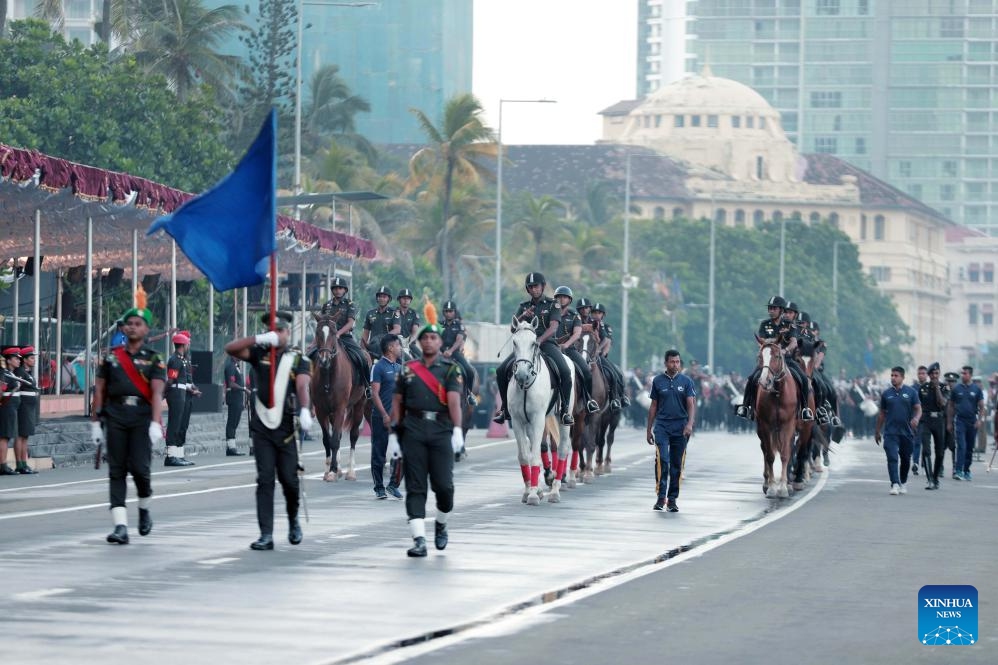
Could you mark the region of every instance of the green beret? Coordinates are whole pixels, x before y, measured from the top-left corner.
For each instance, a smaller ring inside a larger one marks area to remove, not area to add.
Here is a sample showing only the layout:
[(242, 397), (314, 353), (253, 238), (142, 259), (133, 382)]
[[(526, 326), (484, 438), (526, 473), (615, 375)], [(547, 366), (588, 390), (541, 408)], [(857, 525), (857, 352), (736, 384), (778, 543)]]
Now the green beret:
[(429, 333), (435, 333), (442, 336), (443, 328), (438, 324), (432, 323), (428, 323), (419, 330), (417, 334), (417, 340), (421, 339), (424, 334)]
[(125, 312), (121, 317), (121, 321), (126, 322), (130, 317), (136, 316), (142, 318), (150, 327), (152, 324), (152, 317), (151, 310), (147, 308), (141, 308), (133, 307)]

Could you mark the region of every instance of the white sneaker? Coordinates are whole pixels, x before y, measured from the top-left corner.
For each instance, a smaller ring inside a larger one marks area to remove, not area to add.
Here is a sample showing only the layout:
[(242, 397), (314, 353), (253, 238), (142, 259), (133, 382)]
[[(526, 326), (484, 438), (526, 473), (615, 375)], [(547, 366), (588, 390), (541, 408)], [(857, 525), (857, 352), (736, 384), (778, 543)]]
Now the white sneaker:
[(905, 495), (903, 494), (907, 494), (906, 484), (901, 484), (900, 487), (900, 494)]
[(900, 492), (900, 486), (897, 484), (892, 483), (889, 491), (889, 495), (898, 495)]

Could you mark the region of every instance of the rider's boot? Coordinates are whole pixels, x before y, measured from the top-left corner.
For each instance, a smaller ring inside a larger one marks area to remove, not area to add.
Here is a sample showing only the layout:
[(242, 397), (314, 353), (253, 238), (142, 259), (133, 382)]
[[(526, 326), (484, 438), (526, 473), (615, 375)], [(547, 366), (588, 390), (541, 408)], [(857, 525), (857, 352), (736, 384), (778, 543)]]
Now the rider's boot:
[(498, 413), (492, 420), (495, 424), (502, 424), (511, 419), (507, 408), (503, 405)]
[(629, 398), (625, 395), (623, 395), (620, 401), (623, 408), (627, 408), (629, 407), (631, 403)]

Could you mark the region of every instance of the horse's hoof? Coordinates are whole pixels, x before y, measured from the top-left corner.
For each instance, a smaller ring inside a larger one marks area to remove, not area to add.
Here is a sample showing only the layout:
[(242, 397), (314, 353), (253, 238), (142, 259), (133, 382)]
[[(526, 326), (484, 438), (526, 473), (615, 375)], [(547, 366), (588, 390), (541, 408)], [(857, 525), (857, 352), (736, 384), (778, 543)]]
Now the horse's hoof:
[(596, 466), (594, 472), (596, 476), (600, 476), (604, 474), (603, 465), (601, 464)]
[(327, 482), (337, 482), (338, 478), (338, 472), (334, 471), (327, 471), (324, 475), (323, 480)]
[(536, 506), (540, 505), (540, 497), (536, 493), (529, 493), (526, 499), (526, 504), (532, 506)]
[(814, 473), (823, 473), (824, 469), (823, 465), (819, 462), (813, 466), (813, 469)]
[(357, 480), (357, 476), (355, 472), (354, 471), (350, 471), (345, 474), (345, 476), (346, 480), (351, 481), (355, 481)]
[(577, 482), (575, 477), (570, 475), (567, 479), (564, 486), (569, 489), (575, 489), (577, 486)]
[(591, 471), (587, 470), (582, 476), (582, 480), (584, 484), (588, 484), (593, 483), (595, 479), (594, 475)]
[(337, 470), (336, 473), (337, 480), (338, 478), (342, 478), (345, 476), (345, 472), (341, 470)]
[(557, 491), (551, 491), (548, 496), (548, 503), (560, 503), (560, 493)]
[(608, 475), (612, 473), (611, 464), (608, 462), (606, 462), (603, 467), (603, 470), (604, 474)]
[(779, 499), (780, 498), (789, 498), (789, 492), (787, 488), (785, 487), (781, 487), (777, 494)]
[(767, 497), (772, 498), (777, 498), (779, 494), (778, 489), (774, 486), (770, 486), (766, 492)]
[(802, 482), (795, 482), (794, 481), (793, 486), (794, 491), (802, 491), (804, 488), (804, 483)]
[(764, 484), (762, 486), (762, 490), (764, 494), (764, 495), (769, 496), (768, 490), (768, 486)]
[(527, 504), (528, 500), (529, 492), (524, 492), (521, 498), (521, 503)]
[(549, 469), (544, 469), (544, 480), (548, 487), (552, 487), (554, 480), (554, 473)]

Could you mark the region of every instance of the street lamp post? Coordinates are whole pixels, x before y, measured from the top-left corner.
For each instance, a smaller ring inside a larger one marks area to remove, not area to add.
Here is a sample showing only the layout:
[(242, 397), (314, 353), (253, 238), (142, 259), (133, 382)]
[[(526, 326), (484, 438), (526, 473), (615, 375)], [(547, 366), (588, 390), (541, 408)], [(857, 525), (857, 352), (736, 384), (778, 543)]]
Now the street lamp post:
[(501, 260), (502, 238), (502, 196), (503, 192), (502, 183), (503, 164), (502, 139), (502, 107), (504, 103), (556, 103), (556, 100), (540, 99), (499, 99), (499, 105), (497, 135), (496, 213), (495, 264), (494, 307), (494, 318), (496, 325), (501, 324)]
[(779, 285), (778, 292), (780, 296), (784, 296), (785, 249), (785, 230), (786, 226), (785, 222), (785, 218), (781, 217), (780, 238), (779, 269)]
[(624, 372), (628, 371), (629, 314), (629, 290), (633, 286), (629, 272), (629, 236), (630, 214), (630, 196), (631, 162), (632, 153), (627, 153), (625, 160), (625, 190), (624, 231), (622, 265), (622, 277), (621, 284), (622, 288), (621, 341), (621, 368)]
[(839, 319), (838, 316), (838, 248), (840, 244), (846, 244), (846, 241), (833, 241), (832, 272), (832, 287), (833, 295), (832, 308), (833, 332), (837, 332)]
[(716, 232), (716, 221), (717, 215), (714, 207), (712, 198), (710, 226), (709, 265), (708, 310), (708, 336), (707, 361), (710, 368), (710, 373), (713, 374), (717, 371), (714, 362), (714, 341), (715, 337), (714, 333), (715, 323), (715, 254)]

